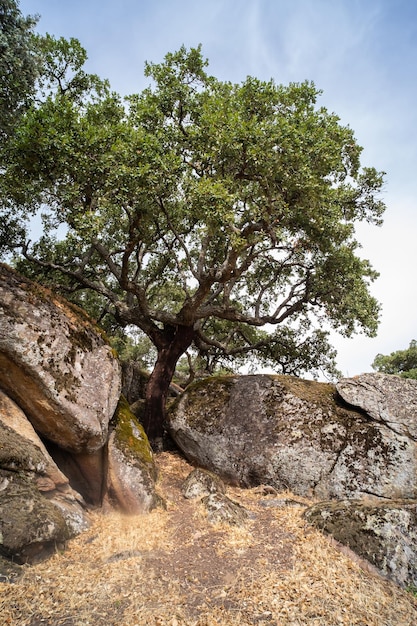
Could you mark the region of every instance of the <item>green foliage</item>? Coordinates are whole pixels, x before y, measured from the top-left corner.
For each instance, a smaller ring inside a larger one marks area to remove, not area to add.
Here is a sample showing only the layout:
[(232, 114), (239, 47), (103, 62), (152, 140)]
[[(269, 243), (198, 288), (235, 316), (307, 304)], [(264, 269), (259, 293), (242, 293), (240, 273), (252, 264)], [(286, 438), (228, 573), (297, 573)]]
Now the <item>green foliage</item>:
[(156, 359), (156, 352), (154, 347), (148, 337), (138, 329), (131, 328), (126, 332), (119, 328), (113, 332), (109, 339), (112, 346), (117, 352), (118, 356), (121, 361), (135, 361), (140, 364), (143, 369), (151, 369)]
[(412, 584), (406, 587), (406, 591), (409, 593), (410, 593), (416, 597), (417, 597), (417, 586), (416, 586)]
[[(35, 84), (39, 74), (40, 64), (34, 31), (37, 20), (34, 16), (23, 17), (17, 0), (0, 0), (0, 172), (5, 160), (5, 148), (8, 138), (12, 137), (16, 126), (24, 113), (28, 108), (35, 92)], [(28, 211), (23, 211), (18, 215), (7, 191), (3, 191), (0, 179), (0, 251), (8, 250), (23, 243), (26, 233), (22, 217), (28, 216)]]
[[(168, 340), (173, 342), (179, 328), (193, 328), (193, 354), (205, 363), (205, 368), (230, 367), (253, 354), (261, 364), (273, 364), (284, 372), (296, 374), (321, 370), (334, 374), (334, 353), (322, 328), (326, 324), (347, 336), (357, 332), (375, 335), (380, 307), (368, 290), (377, 273), (356, 253), (355, 224), (361, 220), (380, 225), (384, 206), (377, 196), (383, 181), (381, 173), (360, 166), (360, 149), (350, 128), (341, 125), (338, 117), (316, 104), (320, 93), (311, 82), (282, 86), (249, 77), (240, 85), (220, 81), (206, 73), (207, 65), (199, 48), (168, 54), (162, 64), (147, 64), (145, 72), (152, 82), (148, 88), (123, 102), (105, 83), (82, 72), (85, 55), (77, 41), (44, 39), (44, 63), (43, 98), (27, 112), (8, 146), (1, 186), (15, 216), (41, 210), (44, 215), (44, 235), (38, 243), (22, 245), (26, 270), (72, 296), (94, 292), (86, 307), (104, 307), (119, 327), (134, 326), (142, 331), (162, 354)], [(53, 238), (57, 227), (66, 228), (62, 242)], [(16, 237), (3, 242), (10, 250), (16, 246)]]
[(35, 36), (33, 30), (38, 18), (31, 16), (24, 17), (19, 8), (19, 2), (15, 0), (0, 0), (0, 142), (4, 141), (7, 136), (13, 131), (13, 127), (28, 105), (35, 88), (35, 82), (38, 75), (38, 60), (36, 54)]
[(98, 76), (87, 74), (82, 69), (87, 59), (87, 53), (78, 40), (74, 38), (67, 40), (62, 37), (57, 39), (49, 34), (43, 36), (37, 36), (36, 40), (39, 57), (41, 65), (37, 84), (38, 90), (38, 97), (47, 97), (53, 95), (64, 95), (80, 102), (81, 98), (90, 91), (100, 93), (108, 88), (108, 81), (102, 81)]
[(393, 352), (389, 355), (378, 354), (375, 358), (372, 364), (372, 368), (379, 372), (390, 374), (397, 374), (405, 378), (417, 379), (417, 340), (412, 340), (408, 348), (404, 350), (400, 350)]

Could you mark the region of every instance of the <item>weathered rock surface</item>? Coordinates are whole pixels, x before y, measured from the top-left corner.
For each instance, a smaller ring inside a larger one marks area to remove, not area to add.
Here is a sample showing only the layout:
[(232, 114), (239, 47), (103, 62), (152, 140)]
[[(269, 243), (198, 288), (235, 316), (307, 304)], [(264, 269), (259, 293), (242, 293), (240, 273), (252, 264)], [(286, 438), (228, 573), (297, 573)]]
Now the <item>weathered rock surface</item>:
[(102, 447), (107, 441), (109, 422), (114, 412), (120, 395), (121, 383), (120, 367), (109, 346), (98, 331), (82, 312), (75, 309), (49, 291), (20, 276), (10, 268), (0, 264), (0, 385), (7, 393), (25, 412), (37, 432), (60, 447), (75, 453), (92, 452)]
[(231, 525), (242, 526), (249, 516), (248, 511), (241, 505), (233, 501), (224, 494), (220, 493), (212, 493), (201, 500), (201, 501), (207, 511), (207, 518), (209, 522), (214, 524), (219, 523), (226, 523)]
[(122, 370), (122, 388), (121, 393), (126, 399), (129, 405), (131, 405), (138, 401), (142, 401), (145, 398), (146, 388), (150, 375), (147, 371), (144, 370), (142, 364), (133, 360), (128, 360), (123, 362), (121, 366)]
[(157, 473), (151, 448), (143, 428), (130, 411), (127, 402), (122, 398), (118, 406), (114, 419), (114, 427), (110, 435), (107, 448), (107, 475), (104, 500), (104, 506), (108, 508), (115, 508), (130, 514), (146, 512), (162, 504), (161, 499), (155, 491), (155, 484)]
[(230, 482), (246, 486), (268, 484), (279, 490), (288, 488), (297, 494), (327, 499), (359, 498), (365, 495), (392, 499), (417, 497), (417, 455), (416, 442), (404, 434), (397, 433), (384, 423), (369, 419), (363, 412), (350, 409), (338, 399), (333, 385), (283, 376), (254, 375), (246, 376), (214, 377), (190, 386), (171, 408), (168, 415), (168, 427), (172, 437), (191, 462), (214, 472)]
[(382, 575), (387, 577), (403, 587), (411, 586), (417, 588), (417, 500), (411, 501), (393, 501), (377, 504), (354, 501), (321, 502), (307, 509), (304, 514), (309, 523), (328, 534), (374, 565)]
[(5, 394), (0, 389), (0, 431), (1, 435), (0, 460), (0, 467), (11, 471), (18, 470), (23, 468), (34, 472), (34, 481), (39, 490), (50, 493), (68, 486), (69, 482), (50, 457), (43, 443), (21, 409)]
[(351, 378), (343, 379), (336, 384), (337, 391), (345, 402), (366, 412), (371, 419), (384, 424), (395, 432), (417, 442), (417, 380), (402, 378), (398, 376), (376, 373), (370, 373)]
[(185, 498), (190, 499), (201, 499), (213, 493), (225, 493), (225, 486), (223, 482), (220, 478), (209, 472), (200, 468), (195, 468), (188, 476), (184, 482), (182, 488), (182, 492)]
[(6, 396), (0, 391), (0, 554), (21, 563), (48, 556), (55, 547), (85, 529), (88, 525), (82, 498), (72, 490), (67, 479), (53, 462), (42, 443), (20, 409)]
[(0, 554), (12, 559), (18, 563), (31, 562), (47, 556), (58, 546), (62, 546), (71, 535), (62, 513), (54, 504), (42, 496), (27, 474), (19, 472), (0, 470), (0, 489), (1, 493), (0, 506)]
[(47, 290), (22, 277), (6, 266), (0, 265), (0, 510), (0, 554), (19, 563), (44, 558), (56, 547), (88, 527), (87, 506), (114, 508), (131, 513), (146, 512), (161, 502), (155, 490), (156, 471), (149, 443), (142, 428), (129, 411), (115, 411), (119, 401), (121, 385), (121, 369), (116, 358), (100, 332), (82, 312)]
[[(88, 526), (84, 501), (80, 494), (72, 489), (67, 478), (56, 465), (48, 453), (44, 445), (23, 413), (12, 400), (0, 391), (0, 471), (20, 473), (47, 499), (60, 510), (68, 527), (68, 533), (72, 536), (79, 533)], [(4, 489), (0, 494), (0, 503), (5, 493)]]
[(241, 525), (246, 521), (249, 516), (249, 512), (241, 505), (231, 500), (225, 493), (226, 490), (223, 481), (217, 476), (201, 468), (196, 468), (186, 478), (182, 486), (182, 492), (185, 498), (199, 500), (206, 510), (208, 521), (213, 524), (220, 523), (226, 523), (230, 525)]

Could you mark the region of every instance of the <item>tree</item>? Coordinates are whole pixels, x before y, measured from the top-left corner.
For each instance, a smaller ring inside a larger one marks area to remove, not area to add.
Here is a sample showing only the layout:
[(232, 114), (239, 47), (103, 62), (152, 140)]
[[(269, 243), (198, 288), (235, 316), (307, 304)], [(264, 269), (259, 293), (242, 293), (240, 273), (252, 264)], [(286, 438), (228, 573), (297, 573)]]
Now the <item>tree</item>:
[[(4, 72), (2, 88), (0, 142), (0, 169), (6, 172), (9, 165), (13, 168), (18, 167), (18, 161), (13, 161), (14, 148), (19, 144), (15, 142), (34, 110), (39, 113), (38, 125), (35, 131), (37, 135), (34, 139), (36, 144), (44, 131), (42, 124), (47, 122), (48, 109), (54, 97), (57, 103), (61, 100), (76, 105), (81, 97), (88, 97), (89, 93), (99, 95), (108, 89), (108, 84), (94, 75), (87, 75), (82, 68), (87, 58), (86, 52), (76, 39), (56, 39), (50, 35), (40, 36), (31, 31), (38, 18), (22, 18), (14, 0), (4, 0), (5, 11), (3, 18), (7, 24), (4, 37), (6, 54), (1, 61)], [(24, 192), (18, 181), (6, 181), (7, 176), (0, 177), (0, 209), (2, 218), (0, 222), (0, 254), (4, 255), (22, 245), (26, 239), (28, 222), (38, 209), (38, 196), (33, 186), (34, 181), (28, 180)], [(36, 150), (27, 145), (27, 153), (20, 158), (37, 160)], [(53, 140), (57, 149), (57, 139), (50, 136), (49, 141)], [(54, 112), (59, 115), (59, 106)], [(17, 170), (16, 175), (18, 180), (20, 174)], [(10, 183), (14, 191), (10, 193)], [(21, 119), (27, 112), (27, 118)], [(41, 110), (45, 113), (43, 120)]]
[[(8, 137), (12, 135), (15, 127), (20, 117), (28, 107), (34, 94), (36, 81), (39, 69), (39, 60), (37, 56), (37, 50), (36, 37), (33, 30), (37, 22), (37, 18), (33, 16), (24, 17), (19, 8), (19, 2), (15, 0), (0, 0), (0, 166), (3, 164), (3, 149)], [(0, 202), (2, 218), (0, 232), (0, 251), (12, 241), (16, 243), (23, 235), (23, 231), (19, 222), (15, 217), (13, 207), (9, 206), (0, 189)]]
[[(2, 184), (16, 211), (44, 206), (45, 233), (39, 242), (23, 245), (23, 254), (44, 280), (54, 283), (59, 275), (62, 289), (94, 291), (121, 326), (131, 325), (145, 332), (158, 352), (147, 390), (144, 424), (151, 441), (162, 435), (165, 400), (178, 359), (190, 348), (218, 360), (257, 356), (262, 362), (278, 364), (282, 371), (295, 374), (322, 369), (334, 372), (334, 352), (329, 344), (325, 324), (348, 336), (357, 331), (375, 335), (380, 308), (368, 288), (377, 275), (368, 262), (359, 257), (354, 227), (361, 219), (379, 225), (384, 206), (377, 198), (384, 177), (371, 168), (360, 168), (360, 149), (350, 128), (342, 126), (338, 117), (315, 104), (320, 93), (311, 82), (281, 86), (249, 77), (239, 85), (209, 77), (200, 49), (184, 49), (168, 54), (162, 64), (146, 64), (145, 72), (152, 82), (142, 93), (130, 96), (125, 103), (107, 88), (98, 89), (92, 84), (68, 92), (62, 79), (42, 103), (28, 112), (8, 152), (8, 164)], [(62, 241), (54, 240), (53, 229), (64, 224), (67, 231)]]
[(405, 378), (417, 379), (417, 340), (412, 340), (408, 348), (404, 350), (400, 350), (393, 352), (389, 355), (378, 354), (375, 358), (372, 367), (376, 371), (388, 374), (397, 374)]
[(5, 137), (11, 132), (18, 118), (27, 107), (35, 88), (35, 83), (38, 73), (38, 61), (36, 53), (36, 38), (33, 30), (38, 18), (31, 16), (24, 17), (21, 13), (18, 0), (0, 0), (0, 142), (4, 141)]

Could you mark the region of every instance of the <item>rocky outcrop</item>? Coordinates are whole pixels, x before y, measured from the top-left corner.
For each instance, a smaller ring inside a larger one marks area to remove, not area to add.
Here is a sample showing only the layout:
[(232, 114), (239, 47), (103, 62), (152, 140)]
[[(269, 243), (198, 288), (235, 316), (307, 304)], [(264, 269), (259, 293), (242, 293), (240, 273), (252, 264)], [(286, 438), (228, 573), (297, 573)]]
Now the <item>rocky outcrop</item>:
[(361, 410), (355, 410), (338, 399), (334, 385), (284, 376), (255, 375), (211, 378), (192, 385), (173, 405), (168, 416), (168, 428), (173, 438), (190, 461), (220, 475), (228, 481), (244, 486), (267, 484), (279, 490), (288, 489), (299, 495), (328, 499), (359, 498), (366, 496), (395, 499), (417, 497), (417, 457), (416, 442), (405, 434), (397, 432), (384, 422), (371, 419)]
[(391, 579), (401, 586), (417, 588), (417, 500), (410, 501), (391, 501), (378, 504), (360, 501), (321, 502), (307, 509), (304, 514), (307, 521), (349, 548), (375, 566), (380, 574)]
[(116, 508), (130, 514), (146, 512), (162, 504), (161, 498), (157, 494), (155, 490), (156, 472), (152, 451), (143, 428), (132, 414), (126, 401), (122, 398), (115, 414), (114, 425), (108, 441), (107, 458), (107, 475), (104, 502), (105, 508)]
[(144, 512), (161, 502), (155, 491), (156, 472), (149, 441), (133, 415), (120, 410), (121, 369), (112, 350), (99, 330), (84, 313), (42, 287), (22, 277), (6, 266), (0, 264), (0, 390), (0, 463), (0, 554), (20, 563), (42, 558), (87, 526), (87, 506), (113, 508), (132, 513)]
[[(24, 414), (10, 398), (0, 391), (0, 472), (12, 472), (23, 475), (33, 486), (55, 506), (60, 510), (68, 527), (68, 534), (72, 536), (87, 527), (86, 508), (82, 496), (71, 487), (68, 479), (57, 466), (50, 456), (45, 446)], [(4, 489), (0, 495), (0, 501), (4, 495)]]
[(37, 432), (60, 447), (75, 453), (94, 452), (107, 443), (108, 425), (117, 405), (121, 388), (120, 366), (109, 345), (84, 314), (42, 287), (22, 277), (5, 265), (0, 265), (0, 353), (1, 387), (25, 412)]
[(407, 438), (417, 441), (417, 380), (401, 378), (397, 376), (378, 373), (370, 373), (351, 378), (343, 379), (336, 384), (336, 390), (343, 400), (350, 405), (360, 409), (366, 413), (370, 419), (385, 425), (396, 433)]
[(11, 558), (20, 563), (44, 557), (59, 545), (89, 526), (82, 497), (70, 487), (68, 480), (57, 467), (48, 454), (45, 447), (20, 409), (4, 394), (0, 391), (0, 554)]

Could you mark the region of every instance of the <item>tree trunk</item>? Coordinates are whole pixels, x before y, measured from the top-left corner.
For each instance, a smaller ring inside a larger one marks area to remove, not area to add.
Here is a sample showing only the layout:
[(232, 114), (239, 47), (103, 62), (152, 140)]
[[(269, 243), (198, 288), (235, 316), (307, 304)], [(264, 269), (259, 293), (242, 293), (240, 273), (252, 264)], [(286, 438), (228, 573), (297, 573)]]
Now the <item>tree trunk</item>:
[(193, 327), (180, 326), (167, 326), (159, 333), (157, 345), (158, 354), (155, 366), (147, 384), (145, 399), (145, 406), (143, 422), (143, 426), (151, 444), (155, 444), (162, 438), (164, 430), (165, 412), (166, 402), (171, 381), (174, 374), (177, 362), (191, 344), (194, 336), (194, 331)]

